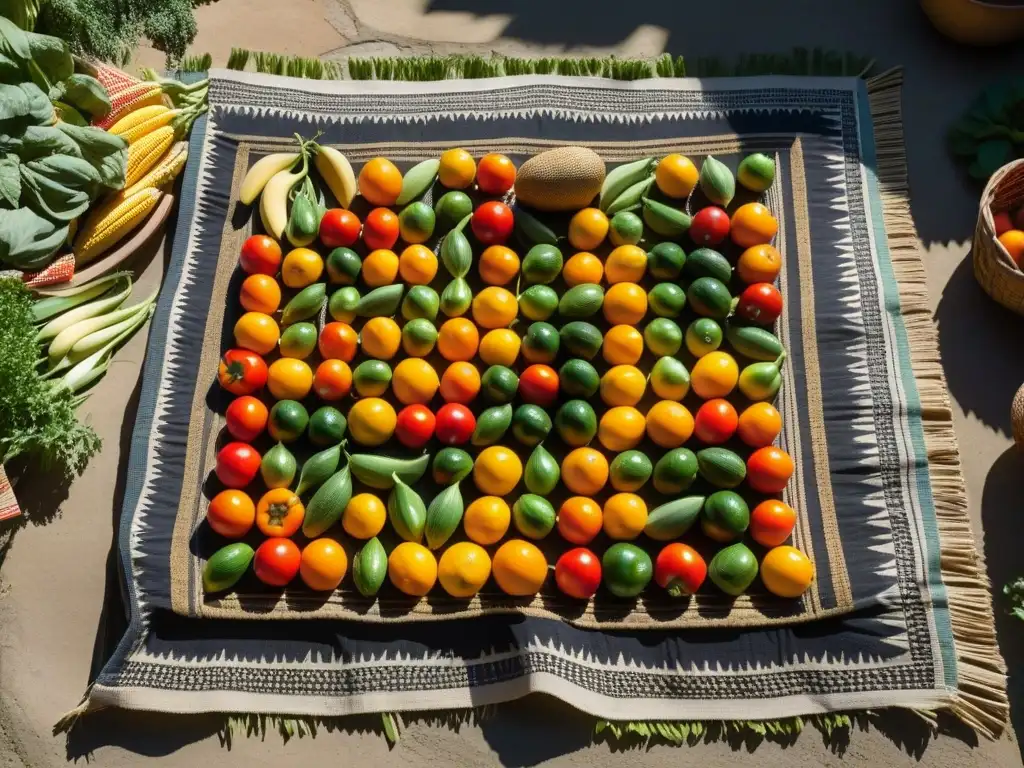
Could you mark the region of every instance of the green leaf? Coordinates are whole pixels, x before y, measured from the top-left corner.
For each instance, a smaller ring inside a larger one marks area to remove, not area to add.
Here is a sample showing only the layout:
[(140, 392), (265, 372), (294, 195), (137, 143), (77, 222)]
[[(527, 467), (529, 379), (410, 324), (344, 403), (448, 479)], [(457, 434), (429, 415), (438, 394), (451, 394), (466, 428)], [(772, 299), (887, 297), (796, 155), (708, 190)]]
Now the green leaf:
[(84, 74), (73, 74), (61, 83), (63, 94), (59, 100), (70, 104), (80, 110), (100, 118), (104, 117), (110, 112), (111, 104), (106, 91), (97, 79)]
[(1012, 143), (1004, 139), (993, 139), (981, 143), (977, 148), (976, 163), (980, 172), (987, 178), (1014, 157), (1014, 152)]
[(18, 140), (5, 136), (0, 136), (0, 151), (9, 146), (8, 151), (16, 152), (22, 161), (26, 161), (52, 154), (61, 154), (81, 158), (82, 154), (78, 144), (64, 132), (54, 126), (29, 126)]
[(4, 16), (0, 16), (0, 53), (22, 63), (26, 63), (31, 57), (31, 52), (25, 32)]
[(9, 208), (18, 208), (21, 192), (21, 182), (18, 167), (20, 163), (16, 156), (7, 156), (0, 159), (0, 201), (6, 203)]
[(66, 42), (60, 38), (31, 32), (26, 32), (26, 38), (32, 58), (51, 83), (56, 83), (71, 77), (74, 73), (74, 63)]
[(948, 140), (950, 151), (955, 155), (963, 157), (973, 157), (976, 153), (979, 141), (965, 133), (954, 130), (950, 132)]
[(29, 110), (28, 115), (34, 120), (36, 124), (47, 124), (52, 122), (54, 114), (52, 105), (47, 94), (43, 91), (34, 83), (28, 83), (26, 82), (19, 85), (28, 100)]
[(13, 210), (0, 209), (0, 262), (19, 269), (37, 269), (45, 265), (66, 237), (67, 227), (59, 227), (25, 207)]
[(84, 159), (72, 156), (62, 155), (51, 155), (46, 157), (30, 161), (26, 165), (36, 173), (48, 179), (71, 189), (79, 189), (87, 193), (92, 200), (96, 195), (101, 181), (98, 171)]
[(84, 159), (90, 162), (99, 172), (102, 184), (113, 189), (123, 188), (127, 161), (127, 143), (121, 138), (97, 128), (75, 126), (62, 122), (57, 124), (57, 128), (63, 132), (77, 143)]
[(25, 165), (20, 165), (19, 170), (22, 181), (22, 199), (25, 204), (38, 214), (57, 222), (68, 223), (82, 214), (88, 209), (91, 199), (89, 194), (83, 190), (70, 188), (52, 180)]
[(22, 89), (15, 85), (0, 84), (0, 121), (10, 120), (27, 116), (30, 110), (30, 105), (28, 96)]

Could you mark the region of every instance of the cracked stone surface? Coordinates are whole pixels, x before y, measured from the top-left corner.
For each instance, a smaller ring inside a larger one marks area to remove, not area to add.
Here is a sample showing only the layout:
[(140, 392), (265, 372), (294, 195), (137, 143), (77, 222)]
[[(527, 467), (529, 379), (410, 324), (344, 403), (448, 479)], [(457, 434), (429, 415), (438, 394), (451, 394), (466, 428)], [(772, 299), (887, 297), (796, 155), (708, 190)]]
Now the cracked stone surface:
[[(654, 56), (662, 53), (725, 57), (819, 46), (877, 57), (879, 68), (905, 65), (904, 113), (914, 221), (921, 237), (930, 296), (951, 393), (973, 524), (994, 584), (1021, 572), (1019, 517), (1022, 465), (1010, 446), (1008, 404), (1024, 375), (1019, 336), (1021, 320), (995, 308), (974, 283), (967, 253), (977, 211), (978, 188), (969, 184), (945, 151), (944, 131), (981, 88), (998, 78), (1024, 70), (1024, 45), (994, 50), (962, 49), (936, 36), (913, 3), (871, 0), (849, 3), (779, 0), (769, 3), (682, 3), (676, 0), (615, 3), (575, 0), (223, 0), (196, 9), (200, 32), (192, 52), (208, 52), (223, 66), (232, 46), (303, 55), (489, 54)], [(917, 715), (890, 715), (866, 732), (853, 732), (845, 751), (826, 748), (817, 732), (809, 728), (791, 745), (737, 741), (678, 748), (661, 745), (627, 750), (592, 743), (591, 721), (550, 699), (536, 696), (499, 708), (497, 717), (456, 728), (428, 715), (408, 722), (399, 745), (390, 751), (372, 718), (354, 719), (348, 727), (284, 744), (275, 732), (263, 740), (238, 736), (229, 751), (217, 738), (218, 717), (112, 712), (89, 714), (67, 740), (50, 734), (55, 720), (77, 704), (97, 665), (122, 632), (115, 596), (119, 588), (112, 570), (118, 469), (123, 471), (145, 343), (142, 333), (124, 347), (84, 409), (105, 443), (52, 521), (11, 530), (0, 525), (0, 768), (19, 768), (88, 763), (93, 766), (306, 766), (559, 766), (728, 766), (743, 762), (797, 768), (842, 765), (1021, 768), (1021, 757), (1012, 729), (996, 742), (975, 739), (962, 727), (915, 741)], [(1024, 626), (1002, 614), (996, 624), (1011, 674), (1011, 698), (1024, 695)], [(138, 258), (140, 296), (150, 292), (160, 279), (163, 260), (158, 253)], [(163, 55), (143, 48), (138, 61), (161, 66)]]

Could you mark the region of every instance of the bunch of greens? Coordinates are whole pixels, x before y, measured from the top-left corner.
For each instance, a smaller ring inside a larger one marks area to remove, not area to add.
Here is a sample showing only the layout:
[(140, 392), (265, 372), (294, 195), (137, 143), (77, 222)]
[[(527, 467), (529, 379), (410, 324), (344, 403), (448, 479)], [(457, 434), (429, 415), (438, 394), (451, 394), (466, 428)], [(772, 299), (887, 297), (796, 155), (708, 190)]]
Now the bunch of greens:
[(29, 455), (46, 467), (52, 467), (68, 476), (82, 472), (88, 460), (100, 447), (100, 439), (93, 429), (79, 422), (75, 413), (76, 397), (69, 388), (56, 386), (43, 379), (37, 367), (39, 349), (36, 339), (37, 331), (33, 324), (32, 300), (22, 281), (15, 279), (0, 279), (0, 382), (4, 382), (0, 389), (0, 465), (19, 455)]
[(1024, 577), (1019, 577), (1010, 583), (1003, 586), (1003, 593), (1010, 599), (1011, 603), (1010, 614), (1024, 621)]
[(73, 63), (66, 47), (54, 39), (21, 31), (7, 20), (0, 17), (0, 73), (8, 74), (0, 84), (0, 265), (29, 271), (44, 268), (67, 240), (71, 225), (105, 189), (123, 188), (127, 158), (127, 142), (100, 129), (57, 119), (51, 99), (56, 94), (76, 100), (80, 104), (91, 103), (103, 114), (104, 91), (92, 77), (73, 74)]
[(1024, 80), (1019, 79), (1001, 83), (987, 88), (979, 95), (961, 118), (951, 126), (949, 133), (949, 146), (954, 155), (964, 158), (969, 164), (968, 171), (972, 177), (984, 181), (1003, 165), (1024, 155)]
[(212, 0), (0, 0), (0, 14), (10, 18), (23, 29), (33, 30), (67, 40), (74, 52), (121, 64), (126, 63), (142, 38), (148, 38), (155, 48), (165, 52), (170, 60), (176, 62), (182, 57), (197, 34), (193, 8)]

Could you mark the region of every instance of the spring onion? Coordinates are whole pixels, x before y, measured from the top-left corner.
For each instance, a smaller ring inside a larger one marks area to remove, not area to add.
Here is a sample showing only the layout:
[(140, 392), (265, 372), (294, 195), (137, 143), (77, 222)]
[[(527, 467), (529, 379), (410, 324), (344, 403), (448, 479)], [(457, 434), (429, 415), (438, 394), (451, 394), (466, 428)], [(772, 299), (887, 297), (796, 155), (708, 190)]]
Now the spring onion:
[(114, 349), (122, 342), (126, 340), (149, 319), (155, 307), (151, 304), (147, 310), (140, 312), (134, 317), (131, 325), (90, 355), (76, 364), (60, 379), (52, 383), (55, 388), (66, 388), (73, 393), (78, 393), (104, 375), (109, 367)]
[(57, 335), (51, 343), (48, 350), (49, 363), (52, 367), (69, 354), (74, 345), (89, 336), (119, 323), (124, 320), (133, 318), (140, 310), (152, 304), (157, 291), (140, 303), (126, 308), (122, 307), (114, 311), (80, 321), (66, 328)]
[(50, 320), (38, 333), (36, 337), (36, 341), (48, 341), (55, 338), (64, 330), (83, 320), (107, 313), (119, 307), (131, 293), (132, 285), (131, 278), (124, 278), (126, 285), (123, 290), (108, 297), (87, 303), (70, 310)]
[(120, 321), (99, 330), (93, 332), (82, 338), (73, 345), (65, 358), (71, 363), (76, 363), (98, 350), (111, 340), (118, 337), (120, 333), (131, 326), (138, 312), (152, 312), (155, 292), (149, 299), (130, 308), (131, 314)]
[(122, 271), (110, 274), (68, 290), (50, 294), (39, 300), (33, 302), (32, 309), (33, 322), (39, 323), (60, 314), (103, 294), (121, 277), (131, 277), (129, 272)]

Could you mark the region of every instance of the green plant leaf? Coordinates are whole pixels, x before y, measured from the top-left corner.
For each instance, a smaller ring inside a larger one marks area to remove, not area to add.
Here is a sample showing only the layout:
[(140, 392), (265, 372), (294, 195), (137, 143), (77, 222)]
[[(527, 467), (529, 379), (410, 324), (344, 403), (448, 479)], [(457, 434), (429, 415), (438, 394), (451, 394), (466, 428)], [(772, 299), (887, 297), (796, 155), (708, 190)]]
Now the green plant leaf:
[(18, 169), (19, 161), (16, 156), (7, 156), (0, 159), (0, 200), (10, 208), (18, 208), (21, 192), (21, 183)]
[(106, 92), (98, 80), (88, 75), (82, 74), (73, 74), (62, 82), (63, 96), (59, 100), (66, 102), (80, 110), (88, 113), (95, 117), (104, 117), (110, 112), (111, 104)]
[(127, 161), (127, 144), (122, 138), (96, 128), (75, 126), (62, 122), (57, 124), (57, 128), (63, 132), (77, 143), (84, 159), (90, 162), (99, 172), (103, 185), (115, 189), (123, 188)]
[(25, 204), (38, 214), (57, 222), (68, 223), (82, 214), (87, 210), (91, 199), (89, 194), (83, 190), (71, 188), (50, 179), (25, 165), (20, 165), (19, 170), (22, 181), (22, 198)]
[(28, 105), (28, 116), (37, 124), (46, 124), (52, 121), (53, 115), (53, 108), (48, 95), (34, 83), (20, 83), (20, 88), (25, 95)]
[(26, 38), (32, 59), (52, 83), (63, 81), (74, 74), (74, 63), (67, 44), (64, 40), (54, 36), (25, 32)]
[(22, 118), (29, 114), (30, 108), (28, 96), (22, 89), (15, 85), (0, 84), (0, 121), (12, 120), (18, 118)]
[(25, 32), (4, 16), (0, 16), (0, 53), (22, 63), (26, 63), (32, 56)]
[(1012, 143), (1004, 139), (993, 139), (981, 143), (977, 148), (976, 163), (980, 172), (984, 174), (983, 178), (987, 178), (1014, 157), (1014, 152)]
[(46, 265), (67, 236), (67, 226), (60, 227), (40, 216), (28, 208), (23, 207), (15, 210), (0, 209), (0, 262), (19, 269), (37, 269)]
[(973, 157), (976, 153), (979, 142), (974, 138), (969, 135), (955, 130), (950, 132), (948, 139), (950, 151), (955, 155), (962, 157)]

